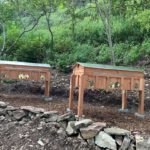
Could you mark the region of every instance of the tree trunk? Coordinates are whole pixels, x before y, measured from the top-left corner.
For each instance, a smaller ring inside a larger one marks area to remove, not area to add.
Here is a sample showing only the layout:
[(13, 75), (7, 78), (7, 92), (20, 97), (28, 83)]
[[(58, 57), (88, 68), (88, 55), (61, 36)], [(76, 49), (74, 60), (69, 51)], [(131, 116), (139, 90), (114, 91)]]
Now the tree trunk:
[(47, 24), (48, 28), (51, 38), (51, 49), (53, 52), (54, 44), (54, 36), (52, 31), (51, 28), (50, 22), (49, 15), (48, 15), (45, 13)]
[(3, 41), (2, 46), (0, 52), (0, 56), (2, 56), (2, 54), (5, 48), (6, 38), (6, 36), (5, 27), (3, 23), (0, 23), (0, 25), (2, 29), (2, 33)]
[[(112, 39), (112, 35), (111, 35), (110, 31), (107, 33), (107, 37), (110, 51), (111, 55), (111, 64), (114, 65), (115, 65), (115, 55), (113, 47)], [(109, 30), (111, 29), (107, 29)]]
[(125, 4), (125, 0), (120, 0), (120, 16), (125, 17), (125, 11), (126, 7)]
[(71, 12), (71, 17), (72, 25), (71, 23), (72, 27), (71, 25), (72, 33), (72, 39), (75, 40), (75, 31), (76, 17), (75, 11), (76, 9), (76, 4), (74, 0), (72, 1)]
[[(114, 65), (115, 65), (115, 53), (113, 48), (112, 35), (111, 28), (110, 19), (111, 11), (112, 1), (110, 0), (109, 3), (109, 7), (104, 9), (102, 8), (104, 7), (101, 7), (97, 0), (95, 0), (96, 7), (99, 15), (100, 16), (104, 26), (106, 35), (107, 37), (108, 44), (111, 55), (111, 64)], [(105, 4), (104, 2), (103, 5)]]

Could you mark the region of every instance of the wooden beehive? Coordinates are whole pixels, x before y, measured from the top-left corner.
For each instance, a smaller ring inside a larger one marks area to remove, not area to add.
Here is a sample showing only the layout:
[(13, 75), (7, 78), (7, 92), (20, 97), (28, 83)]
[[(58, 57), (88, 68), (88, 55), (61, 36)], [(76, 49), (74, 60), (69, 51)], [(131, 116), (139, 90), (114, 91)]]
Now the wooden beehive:
[(122, 92), (122, 109), (126, 109), (127, 105), (127, 91), (132, 90), (140, 91), (139, 92), (139, 113), (143, 114), (144, 112), (144, 75), (143, 70), (135, 68), (126, 67), (120, 66), (115, 66), (96, 64), (82, 63), (78, 63), (73, 67), (73, 72), (71, 76), (70, 85), (69, 107), (71, 110), (73, 107), (73, 91), (74, 87), (78, 87), (79, 89), (78, 104), (78, 116), (81, 116), (83, 113), (83, 98), (84, 90), (87, 89), (105, 89), (106, 91), (113, 90), (121, 90)]
[(50, 65), (46, 64), (28, 63), (24, 62), (10, 61), (0, 61), (0, 79), (3, 80), (30, 80), (39, 81), (41, 80), (45, 82), (45, 96), (49, 96), (50, 84), (50, 79), (51, 75), (50, 70)]

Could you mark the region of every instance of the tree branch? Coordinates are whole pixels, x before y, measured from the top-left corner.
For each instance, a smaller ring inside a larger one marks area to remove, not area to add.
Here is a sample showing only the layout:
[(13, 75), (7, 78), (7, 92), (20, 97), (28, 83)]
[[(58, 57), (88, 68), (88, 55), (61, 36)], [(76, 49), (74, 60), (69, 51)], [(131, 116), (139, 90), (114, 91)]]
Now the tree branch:
[(1, 55), (5, 54), (3, 53), (6, 52), (10, 51), (10, 49), (12, 49), (21, 37), (26, 33), (31, 31), (35, 28), (38, 23), (40, 19), (43, 15), (42, 13), (36, 20), (32, 27), (28, 29), (27, 28), (29, 27), (23, 28), (25, 29), (21, 32), (17, 38), (9, 48), (4, 51), (3, 52)]

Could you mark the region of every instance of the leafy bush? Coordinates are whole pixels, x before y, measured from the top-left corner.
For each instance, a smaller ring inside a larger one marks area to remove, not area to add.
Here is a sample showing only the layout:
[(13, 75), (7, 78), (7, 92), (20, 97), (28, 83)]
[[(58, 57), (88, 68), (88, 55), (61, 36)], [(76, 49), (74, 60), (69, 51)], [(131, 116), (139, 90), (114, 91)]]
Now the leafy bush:
[(108, 45), (104, 44), (101, 45), (97, 48), (99, 52), (98, 53), (96, 57), (96, 62), (99, 63), (110, 63), (111, 61), (110, 52), (109, 54), (109, 49)]
[(13, 60), (14, 58), (15, 60), (14, 55), (15, 51), (22, 45), (22, 39), (21, 39), (10, 49), (9, 49), (10, 47), (15, 41), (19, 35), (21, 31), (21, 29), (13, 22), (10, 24), (9, 24), (7, 28), (8, 28), (6, 36), (6, 44), (5, 48), (7, 59)]
[(144, 31), (150, 32), (150, 21), (149, 23), (150, 17), (150, 11), (148, 8), (147, 10), (143, 10), (143, 11), (136, 14), (134, 18), (134, 22), (138, 24), (139, 24), (140, 28), (142, 32), (146, 32)]
[(73, 58), (73, 62), (94, 62), (95, 60), (96, 54), (97, 52), (95, 48), (87, 44), (78, 44), (75, 48), (73, 54), (72, 52)]
[(27, 35), (22, 39), (27, 42), (25, 42), (21, 45), (20, 46), (16, 51), (15, 54), (15, 58), (20, 61), (33, 62), (43, 62), (44, 60), (47, 56), (48, 51), (49, 47), (49, 40), (41, 34), (37, 34), (31, 33)]
[(125, 65), (133, 63), (137, 61), (140, 55), (139, 54), (139, 48), (141, 48), (137, 45), (133, 46), (135, 45), (130, 45), (130, 49), (127, 51), (126, 52), (124, 55), (124, 62), (123, 62)]
[(61, 70), (59, 71), (67, 72), (67, 69), (69, 65), (73, 63), (72, 56), (72, 55), (68, 53), (63, 53), (65, 54), (56, 54), (55, 58), (56, 60), (56, 65), (57, 69)]
[(114, 17), (113, 20), (113, 28), (112, 32), (113, 42), (116, 43), (121, 43), (125, 42), (124, 43), (128, 42), (129, 43), (133, 43), (138, 44), (139, 42), (141, 43), (144, 39), (144, 34), (145, 36), (144, 32), (141, 31), (139, 26), (140, 25), (135, 22), (134, 22), (130, 19), (123, 19), (119, 17)]
[(95, 62), (96, 54), (96, 49), (91, 46), (87, 44), (77, 44), (79, 45), (75, 46), (73, 50), (69, 53), (64, 53), (60, 54), (58, 53), (55, 57), (56, 61), (56, 65), (59, 70), (66, 72), (66, 71), (68, 67), (68, 65), (75, 64), (73, 63), (80, 62)]
[(97, 20), (92, 20), (91, 22), (90, 17), (86, 17), (86, 18), (78, 23), (76, 27), (76, 39), (78, 42), (83, 44), (84, 43), (88, 43), (94, 46), (98, 46), (100, 43), (104, 43), (106, 42), (104, 33), (103, 26), (102, 22)]
[[(30, 32), (25, 34), (15, 45), (11, 50), (6, 52), (7, 59), (11, 60), (15, 60), (31, 62), (45, 62), (55, 66), (62, 71), (67, 71), (67, 66), (77, 62), (110, 63), (111, 57), (107, 41), (107, 38), (105, 34), (103, 24), (100, 20), (99, 22), (98, 15), (95, 19), (95, 11), (92, 17), (87, 15), (94, 12), (87, 10), (76, 19), (75, 30), (75, 37), (73, 38), (71, 27), (71, 22), (69, 18), (64, 21), (64, 17), (66, 17), (65, 11), (61, 12), (57, 12), (51, 15), (51, 20), (52, 29), (54, 36), (54, 48), (52, 51), (50, 43), (51, 38), (47, 28), (47, 24), (44, 17), (42, 17), (37, 28)], [(150, 54), (150, 39), (148, 38), (150, 33), (149, 30), (149, 10), (137, 12), (133, 17), (124, 18), (116, 15), (112, 17), (112, 35), (114, 48), (115, 52), (116, 62), (117, 65), (127, 65), (136, 62), (140, 58), (149, 58)], [(21, 31), (20, 27), (15, 22), (11, 21), (7, 24), (6, 35), (6, 50), (16, 39)], [(0, 46), (2, 42), (1, 35), (0, 38)], [(58, 22), (62, 22), (61, 24)]]
[(147, 56), (145, 57), (149, 56), (150, 58), (150, 38), (148, 39), (147, 39), (144, 41), (143, 42), (140, 48), (140, 56)]

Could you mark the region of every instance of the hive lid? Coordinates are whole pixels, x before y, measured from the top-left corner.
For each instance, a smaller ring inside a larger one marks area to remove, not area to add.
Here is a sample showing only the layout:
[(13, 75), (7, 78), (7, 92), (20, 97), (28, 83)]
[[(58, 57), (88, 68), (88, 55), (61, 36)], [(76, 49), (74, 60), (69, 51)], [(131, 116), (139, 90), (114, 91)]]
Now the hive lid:
[(98, 64), (84, 63), (78, 62), (76, 63), (84, 67), (93, 68), (107, 69), (118, 70), (134, 71), (138, 71), (142, 72), (145, 70), (141, 68), (126, 67), (124, 66), (114, 66), (110, 65)]
[(45, 67), (49, 68), (52, 67), (48, 64), (34, 63), (21, 62), (17, 61), (6, 61), (0, 60), (0, 65), (13, 65), (26, 66), (39, 67)]

